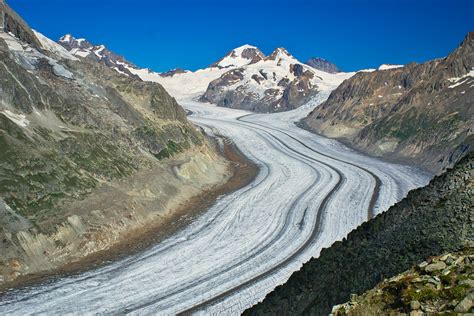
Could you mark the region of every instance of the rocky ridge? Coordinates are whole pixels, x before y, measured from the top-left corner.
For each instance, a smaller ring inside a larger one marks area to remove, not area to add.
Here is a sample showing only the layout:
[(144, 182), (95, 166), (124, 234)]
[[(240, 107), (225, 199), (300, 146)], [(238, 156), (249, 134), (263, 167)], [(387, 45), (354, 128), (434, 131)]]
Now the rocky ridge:
[(108, 67), (133, 78), (138, 79), (140, 78), (130, 71), (130, 68), (137, 69), (139, 68), (121, 56), (116, 54), (108, 49), (103, 45), (94, 45), (85, 39), (82, 38), (78, 39), (74, 38), (71, 34), (64, 35), (66, 36), (61, 37), (58, 43), (75, 56), (90, 59), (90, 60), (102, 63)]
[(351, 294), (360, 295), (385, 279), (395, 276), (429, 257), (462, 250), (474, 241), (474, 153), (471, 152), (456, 164), (454, 168), (435, 178), (425, 187), (409, 192), (408, 196), (385, 212), (356, 228), (344, 240), (336, 242), (328, 249), (323, 249), (318, 258), (314, 258), (304, 264), (300, 271), (294, 273), (286, 283), (278, 287), (266, 297), (264, 301), (247, 310), (243, 315), (326, 315), (330, 313), (333, 306), (348, 301)]
[(321, 90), (333, 89), (345, 79), (350, 77), (354, 73), (331, 73), (319, 70), (299, 62), (285, 48), (277, 48), (269, 56), (265, 56), (258, 48), (250, 45), (244, 45), (230, 51), (222, 58), (208, 67), (194, 72), (184, 70), (179, 68), (163, 73), (154, 72), (148, 69), (141, 69), (112, 53), (103, 45), (94, 46), (84, 39), (76, 39), (69, 34), (60, 39), (59, 43), (75, 56), (98, 61), (123, 74), (133, 77), (138, 77), (143, 80), (160, 83), (175, 97), (190, 97), (221, 106), (236, 108), (259, 112), (279, 112), (294, 109), (307, 102)]
[(163, 220), (184, 201), (221, 183), (228, 177), (227, 164), (213, 149), (199, 129), (188, 122), (184, 111), (161, 85), (125, 75), (94, 59), (77, 57), (58, 44), (33, 30), (1, 0), (0, 5), (0, 91), (0, 218), (0, 285), (22, 275), (56, 268), (100, 250), (106, 249), (124, 238), (129, 231), (157, 221)]
[(457, 313), (472, 313), (474, 298), (474, 244), (472, 248), (468, 248), (458, 253), (448, 253), (441, 256), (431, 257), (409, 270), (382, 282), (373, 289), (359, 296), (351, 294), (351, 301), (346, 303), (334, 306), (331, 315), (371, 315), (394, 314), (415, 316), (427, 314), (446, 315)]
[[(200, 98), (200, 102), (209, 102), (221, 106), (241, 109), (258, 112), (279, 112), (294, 109), (306, 103), (322, 89), (326, 89), (351, 76), (351, 74), (333, 75), (313, 68), (298, 61), (285, 48), (277, 48), (266, 58), (260, 51), (254, 53), (250, 63), (234, 68), (223, 74), (218, 78), (210, 82), (205, 92)], [(258, 49), (253, 47), (254, 52)]]
[(474, 105), (474, 33), (470, 32), (459, 47), (446, 57), (421, 64), (412, 63), (405, 66), (384, 66), (377, 71), (358, 73), (333, 91), (327, 101), (317, 108), (302, 121), (303, 126), (317, 133), (340, 140), (364, 152), (389, 159), (419, 164), (434, 172), (438, 172), (451, 165), (473, 147)]

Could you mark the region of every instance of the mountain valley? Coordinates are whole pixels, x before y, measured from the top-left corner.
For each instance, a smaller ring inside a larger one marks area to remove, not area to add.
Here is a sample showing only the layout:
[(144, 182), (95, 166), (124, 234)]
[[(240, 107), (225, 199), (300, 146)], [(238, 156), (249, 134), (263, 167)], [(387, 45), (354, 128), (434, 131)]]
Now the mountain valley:
[[(152, 53), (152, 59), (174, 68), (174, 64), (156, 57), (181, 37), (165, 40), (167, 34), (184, 30), (204, 42), (197, 25), (187, 24), (191, 2), (179, 8), (185, 15), (158, 31), (149, 26), (174, 17), (166, 12), (176, 3), (160, 4), (151, 21), (135, 13), (158, 4), (153, 3), (111, 7), (88, 33), (73, 27), (60, 30), (60, 20), (76, 25), (75, 12), (61, 17), (45, 34), (65, 34), (56, 42), (30, 27), (4, 0), (0, 0), (0, 315), (65, 314), (256, 315), (350, 315), (402, 313), (413, 315), (435, 311), (472, 313), (472, 246), (474, 242), (473, 169), (474, 32), (470, 32), (448, 56), (420, 63), (394, 64), (403, 60), (353, 72), (345, 61), (356, 58), (341, 48), (351, 42), (351, 24), (335, 46), (345, 54), (342, 60), (304, 37), (304, 51), (298, 51), (297, 36), (314, 36), (331, 44), (329, 30), (317, 32), (308, 24), (289, 36), (293, 23), (264, 28), (268, 34), (278, 28), (278, 39), (258, 42), (259, 48), (234, 38), (214, 38), (210, 46), (216, 61), (194, 71), (178, 68), (160, 72), (138, 66), (148, 64), (128, 51), (123, 56), (104, 45), (73, 37), (75, 32), (96, 39), (108, 33), (106, 43), (137, 45)], [(201, 60), (206, 54), (193, 45), (179, 55)], [(239, 33), (247, 27), (229, 26), (212, 32)], [(315, 47), (337, 64), (316, 56), (299, 60), (295, 56), (314, 56)], [(199, 12), (212, 25), (221, 13)], [(38, 15), (62, 9), (45, 2)], [(220, 56), (219, 52), (224, 43), (239, 46)], [(126, 19), (118, 19), (111, 13), (128, 11)], [(287, 21), (304, 21), (284, 11)], [(364, 50), (368, 60), (383, 50), (371, 52)], [(135, 43), (124, 41), (132, 32)], [(34, 27), (42, 25), (25, 15)], [(97, 4), (92, 11), (99, 12), (104, 4)], [(280, 5), (262, 10), (283, 10)], [(126, 22), (126, 29), (111, 26)], [(432, 265), (445, 267), (431, 271)], [(251, 31), (264, 27), (254, 24)]]

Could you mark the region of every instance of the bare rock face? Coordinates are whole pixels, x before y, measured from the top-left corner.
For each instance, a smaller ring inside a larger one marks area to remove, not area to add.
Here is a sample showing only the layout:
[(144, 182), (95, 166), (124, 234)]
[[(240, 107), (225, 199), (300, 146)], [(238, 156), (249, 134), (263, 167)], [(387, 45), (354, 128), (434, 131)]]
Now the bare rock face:
[(313, 68), (329, 73), (336, 73), (340, 72), (339, 68), (334, 64), (322, 58), (318, 58), (314, 57), (306, 61), (305, 63)]
[(27, 43), (32, 46), (36, 48), (40, 48), (41, 46), (38, 40), (35, 36), (33, 32), (27, 25), (4, 1), (5, 0), (0, 0), (0, 31), (12, 34), (23, 42)]
[(382, 70), (371, 72), (361, 72), (341, 84), (330, 96), (327, 101), (313, 111), (302, 123), (309, 129), (327, 136), (340, 139), (353, 146), (368, 153), (392, 159), (417, 163), (435, 172), (451, 165), (473, 146), (474, 106), (474, 33), (470, 32), (459, 47), (447, 57), (420, 64), (413, 63), (402, 67), (386, 67)]
[[(239, 67), (232, 69), (210, 83), (206, 91), (199, 101), (213, 103), (219, 106), (235, 108), (258, 112), (278, 112), (294, 109), (309, 101), (318, 91), (317, 81), (318, 77), (312, 68), (300, 63), (284, 48), (277, 48), (267, 57), (263, 59), (263, 54), (255, 49), (245, 48), (241, 54), (251, 61)], [(215, 65), (230, 64), (225, 58)], [(236, 58), (239, 56), (230, 54), (227, 58)]]

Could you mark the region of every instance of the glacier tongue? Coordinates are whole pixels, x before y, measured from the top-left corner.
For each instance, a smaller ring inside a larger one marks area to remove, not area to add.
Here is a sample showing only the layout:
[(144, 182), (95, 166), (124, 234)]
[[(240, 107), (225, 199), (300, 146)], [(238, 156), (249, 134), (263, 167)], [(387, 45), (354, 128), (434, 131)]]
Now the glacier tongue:
[(260, 173), (251, 184), (218, 200), (208, 211), (189, 226), (149, 250), (91, 271), (16, 291), (4, 296), (0, 302), (0, 314), (59, 313), (95, 313), (174, 314), (183, 311), (208, 314), (238, 314), (261, 299), (277, 285), (282, 283), (307, 260), (318, 255), (321, 249), (344, 237), (352, 229), (368, 219), (372, 196), (376, 198), (375, 213), (381, 212), (403, 197), (409, 190), (427, 183), (430, 176), (410, 167), (386, 163), (357, 153), (332, 140), (323, 138), (296, 127), (294, 122), (308, 113), (329, 94), (323, 92), (313, 102), (293, 111), (275, 114), (257, 114), (202, 104), (188, 99), (181, 102), (184, 107), (193, 112), (191, 119), (196, 123), (231, 139), (246, 156), (260, 166)]

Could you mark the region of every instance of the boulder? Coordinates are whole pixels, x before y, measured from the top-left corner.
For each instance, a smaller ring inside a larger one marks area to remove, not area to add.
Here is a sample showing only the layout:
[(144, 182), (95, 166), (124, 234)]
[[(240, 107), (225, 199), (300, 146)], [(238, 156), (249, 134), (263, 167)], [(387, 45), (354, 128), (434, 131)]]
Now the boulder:
[(446, 268), (446, 263), (442, 261), (440, 261), (438, 262), (432, 263), (426, 266), (425, 268), (425, 272), (431, 273), (432, 272), (442, 270)]

